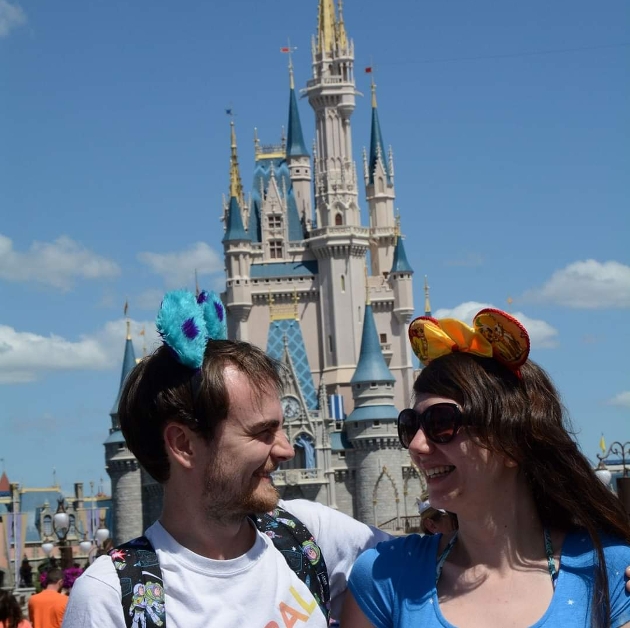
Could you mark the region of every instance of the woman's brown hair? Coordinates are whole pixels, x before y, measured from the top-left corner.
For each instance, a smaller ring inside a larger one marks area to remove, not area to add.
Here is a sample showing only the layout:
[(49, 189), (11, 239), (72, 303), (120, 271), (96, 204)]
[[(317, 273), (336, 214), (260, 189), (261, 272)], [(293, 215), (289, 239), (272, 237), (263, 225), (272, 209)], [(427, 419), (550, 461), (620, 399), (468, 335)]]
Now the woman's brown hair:
[(18, 628), (19, 624), (24, 619), (21, 607), (14, 595), (9, 591), (0, 589), (0, 622), (3, 622), (5, 628)]
[(598, 558), (592, 601), (594, 626), (610, 626), (610, 604), (605, 559), (600, 534), (605, 532), (630, 544), (630, 525), (629, 518), (621, 503), (596, 476), (588, 460), (579, 450), (557, 391), (545, 371), (531, 360), (523, 364), (518, 375), (491, 358), (484, 358), (464, 353), (452, 353), (435, 360), (422, 370), (414, 385), (414, 394), (428, 393), (452, 399), (460, 405), (469, 425), (469, 433), (482, 447), (505, 456), (517, 462), (529, 485), (543, 525), (567, 532), (579, 528), (585, 529), (590, 536)]

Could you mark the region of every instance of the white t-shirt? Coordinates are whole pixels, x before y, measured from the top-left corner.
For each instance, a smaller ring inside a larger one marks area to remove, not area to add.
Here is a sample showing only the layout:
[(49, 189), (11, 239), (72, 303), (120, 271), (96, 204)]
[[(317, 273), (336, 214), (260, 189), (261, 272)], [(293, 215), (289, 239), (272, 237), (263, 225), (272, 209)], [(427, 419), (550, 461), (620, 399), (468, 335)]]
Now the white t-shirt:
[[(177, 543), (157, 521), (145, 532), (158, 556), (165, 592), (166, 628), (207, 628), (211, 626), (226, 628), (283, 628), (287, 626), (314, 628), (326, 628), (326, 621), (309, 589), (288, 566), (284, 557), (274, 546), (270, 538), (258, 531), (254, 545), (246, 554), (231, 560), (213, 560), (196, 554)], [(321, 549), (328, 568), (333, 616), (339, 616), (349, 574), (355, 560), (362, 551), (390, 538), (387, 534), (328, 507), (305, 500), (290, 500), (279, 504), (304, 523)], [(125, 628), (119, 580), (110, 556), (101, 556), (74, 583), (64, 618), (63, 628)]]

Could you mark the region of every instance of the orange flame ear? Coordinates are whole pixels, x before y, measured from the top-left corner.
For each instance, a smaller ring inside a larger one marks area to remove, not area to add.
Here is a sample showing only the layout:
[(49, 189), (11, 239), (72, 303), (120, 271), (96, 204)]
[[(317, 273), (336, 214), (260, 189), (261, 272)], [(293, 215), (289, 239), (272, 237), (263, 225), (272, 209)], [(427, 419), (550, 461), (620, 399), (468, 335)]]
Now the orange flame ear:
[(530, 349), (530, 341), (528, 333), (524, 327), (517, 319), (498, 309), (487, 308), (480, 311), (473, 320), (473, 325), (476, 331), (484, 337), (492, 346), (494, 358), (512, 370), (517, 372), (520, 366), (527, 360)]

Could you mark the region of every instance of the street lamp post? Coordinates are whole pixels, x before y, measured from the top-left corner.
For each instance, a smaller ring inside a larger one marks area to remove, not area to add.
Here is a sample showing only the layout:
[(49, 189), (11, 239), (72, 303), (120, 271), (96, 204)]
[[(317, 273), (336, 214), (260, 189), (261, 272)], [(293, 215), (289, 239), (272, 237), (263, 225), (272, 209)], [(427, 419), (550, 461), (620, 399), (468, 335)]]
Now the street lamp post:
[(622, 470), (622, 476), (616, 478), (617, 494), (623, 505), (626, 512), (630, 514), (630, 478), (628, 475), (629, 470), (626, 462), (630, 459), (630, 441), (623, 443), (615, 440), (604, 455), (597, 454), (597, 458), (599, 459), (599, 463), (595, 473), (601, 480), (609, 484), (612, 478), (610, 471), (605, 464), (605, 460), (609, 458), (612, 454), (621, 460)]

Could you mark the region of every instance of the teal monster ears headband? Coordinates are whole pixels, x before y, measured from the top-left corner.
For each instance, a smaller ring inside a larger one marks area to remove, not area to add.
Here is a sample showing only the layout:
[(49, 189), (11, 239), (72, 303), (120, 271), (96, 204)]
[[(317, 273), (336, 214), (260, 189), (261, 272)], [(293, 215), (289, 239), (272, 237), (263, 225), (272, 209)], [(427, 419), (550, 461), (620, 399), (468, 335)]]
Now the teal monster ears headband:
[[(194, 371), (199, 376), (204, 357), (206, 346), (209, 340), (227, 340), (227, 331), (224, 305), (216, 293), (203, 291), (196, 297), (190, 292), (185, 290), (176, 290), (167, 293), (164, 297), (156, 319), (157, 329), (164, 342), (178, 362)], [(200, 377), (194, 377), (193, 391), (197, 393)]]

